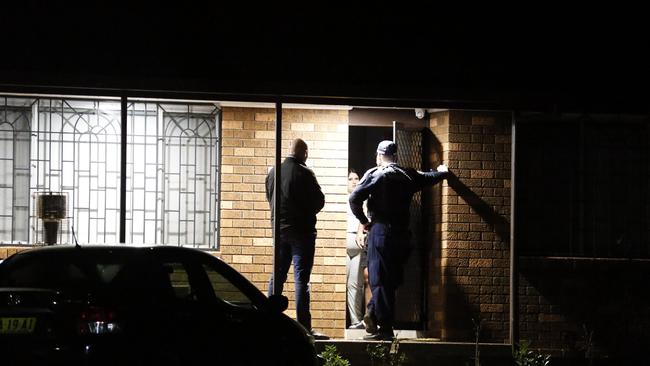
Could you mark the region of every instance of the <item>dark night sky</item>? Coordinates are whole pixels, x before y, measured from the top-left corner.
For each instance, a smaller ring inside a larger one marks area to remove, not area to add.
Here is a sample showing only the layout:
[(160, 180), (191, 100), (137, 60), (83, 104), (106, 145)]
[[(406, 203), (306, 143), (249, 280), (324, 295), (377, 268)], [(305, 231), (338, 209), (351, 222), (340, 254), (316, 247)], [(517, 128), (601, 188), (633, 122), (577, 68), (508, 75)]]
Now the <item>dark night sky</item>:
[(372, 98), (377, 100), (430, 101), (434, 104), (554, 108), (647, 112), (649, 43), (640, 14), (631, 10), (621, 15), (608, 9), (597, 16), (585, 10), (570, 12), (565, 9), (509, 9), (498, 17), (474, 8), (471, 14), (465, 9), (410, 8), (381, 5), (361, 9), (295, 6), (285, 10), (252, 3), (235, 6), (211, 5), (141, 5), (131, 2), (125, 5), (105, 1), (72, 7), (46, 2), (25, 2), (9, 6), (0, 13), (0, 25), (3, 36), (3, 54), (0, 60), (0, 84), (57, 85), (97, 88), (164, 90), (243, 94), (276, 94), (323, 97)]

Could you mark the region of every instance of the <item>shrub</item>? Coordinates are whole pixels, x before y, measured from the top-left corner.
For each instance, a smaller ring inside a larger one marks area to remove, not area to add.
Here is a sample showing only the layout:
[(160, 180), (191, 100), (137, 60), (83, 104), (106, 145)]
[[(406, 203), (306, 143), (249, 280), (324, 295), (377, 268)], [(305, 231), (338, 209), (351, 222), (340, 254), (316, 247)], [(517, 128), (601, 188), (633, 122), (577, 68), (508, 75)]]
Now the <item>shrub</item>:
[(551, 354), (543, 354), (537, 351), (530, 349), (530, 342), (526, 341), (521, 341), (513, 351), (513, 356), (515, 363), (519, 366), (547, 366), (550, 362)]
[(335, 345), (326, 345), (324, 351), (319, 354), (325, 361), (324, 366), (350, 366), (350, 362), (342, 357), (340, 355)]

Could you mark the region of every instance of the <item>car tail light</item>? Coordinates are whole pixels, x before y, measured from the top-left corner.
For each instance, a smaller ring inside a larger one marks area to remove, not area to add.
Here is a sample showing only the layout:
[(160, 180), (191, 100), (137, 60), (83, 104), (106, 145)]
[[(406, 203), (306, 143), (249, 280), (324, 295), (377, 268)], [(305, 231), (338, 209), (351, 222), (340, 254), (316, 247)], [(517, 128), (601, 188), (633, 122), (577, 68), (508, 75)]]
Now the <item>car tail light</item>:
[(121, 329), (120, 325), (117, 321), (116, 313), (113, 310), (101, 307), (92, 306), (85, 309), (80, 313), (78, 330), (80, 334), (110, 334), (119, 333)]

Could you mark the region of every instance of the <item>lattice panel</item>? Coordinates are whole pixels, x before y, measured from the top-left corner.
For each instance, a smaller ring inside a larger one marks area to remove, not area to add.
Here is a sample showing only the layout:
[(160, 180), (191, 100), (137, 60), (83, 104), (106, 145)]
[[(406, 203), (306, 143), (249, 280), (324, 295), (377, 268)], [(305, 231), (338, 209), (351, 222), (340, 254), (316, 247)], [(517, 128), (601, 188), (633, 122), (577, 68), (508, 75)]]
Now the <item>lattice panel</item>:
[(130, 138), (128, 154), (127, 225), (130, 235), (127, 241), (134, 243), (153, 243), (210, 248), (218, 247), (217, 227), (218, 179), (218, 131), (217, 126), (218, 108), (211, 104), (176, 104), (136, 103), (129, 104), (130, 127)]
[(30, 163), (29, 159), (30, 155), (32, 109), (36, 99), (30, 98), (19, 98), (1, 97), (0, 102), (0, 243), (15, 244), (29, 243), (30, 192), (29, 187)]
[[(412, 249), (410, 257), (405, 267), (404, 276), (404, 282), (398, 290), (396, 302), (396, 321), (398, 327), (409, 329), (421, 329), (424, 318), (424, 294), (423, 263), (422, 206), (421, 191), (414, 195), (410, 209), (410, 223), (409, 228), (412, 236), (410, 243)], [(404, 167), (410, 167), (418, 170), (422, 168), (422, 132), (395, 128), (395, 139), (398, 149), (398, 164)]]

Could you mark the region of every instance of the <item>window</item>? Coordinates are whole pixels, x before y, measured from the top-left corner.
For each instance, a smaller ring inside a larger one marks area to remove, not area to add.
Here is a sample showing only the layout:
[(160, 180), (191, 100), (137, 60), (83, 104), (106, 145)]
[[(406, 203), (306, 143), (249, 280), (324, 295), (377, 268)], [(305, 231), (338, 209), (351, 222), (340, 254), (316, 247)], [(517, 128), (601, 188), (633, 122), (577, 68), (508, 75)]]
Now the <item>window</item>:
[(31, 98), (18, 98), (0, 97), (0, 243), (27, 243), (29, 239), (30, 193), (30, 158), (32, 123), (34, 113), (32, 107), (36, 101)]
[(135, 102), (128, 105), (129, 136), (127, 178), (127, 243), (164, 244), (210, 248), (216, 247), (218, 218), (217, 202), (218, 164), (219, 159), (217, 144), (218, 109), (214, 105), (166, 104), (143, 102)]
[(647, 121), (631, 118), (601, 116), (596, 119), (570, 119), (559, 121), (522, 121), (517, 123), (516, 172), (516, 235), (521, 255), (602, 257), (621, 258), (650, 258), (650, 245), (648, 241), (650, 200), (648, 196), (649, 186), (649, 130)]
[(182, 263), (165, 263), (164, 268), (168, 276), (168, 280), (172, 287), (175, 298), (182, 300), (196, 300), (196, 292), (192, 288), (187, 271)]
[(254, 307), (251, 299), (220, 273), (209, 266), (203, 264), (203, 267), (207, 274), (213, 289), (217, 298), (222, 300), (232, 305), (249, 308)]
[[(42, 221), (35, 217), (34, 198), (38, 192), (60, 192), (66, 194), (68, 211), (60, 227), (57, 243), (70, 243), (72, 225), (80, 243), (118, 243), (121, 219), (126, 222), (126, 243), (167, 244), (205, 248), (218, 248), (217, 226), (218, 222), (219, 108), (213, 103), (168, 103), (127, 101), (127, 169), (122, 172), (121, 155), (121, 100), (102, 98), (77, 99), (69, 98), (31, 98), (1, 96), (0, 102), (0, 244), (43, 244)], [(120, 218), (120, 196), (126, 194), (126, 218)], [(120, 192), (120, 179), (125, 174), (127, 181), (127, 192)]]

